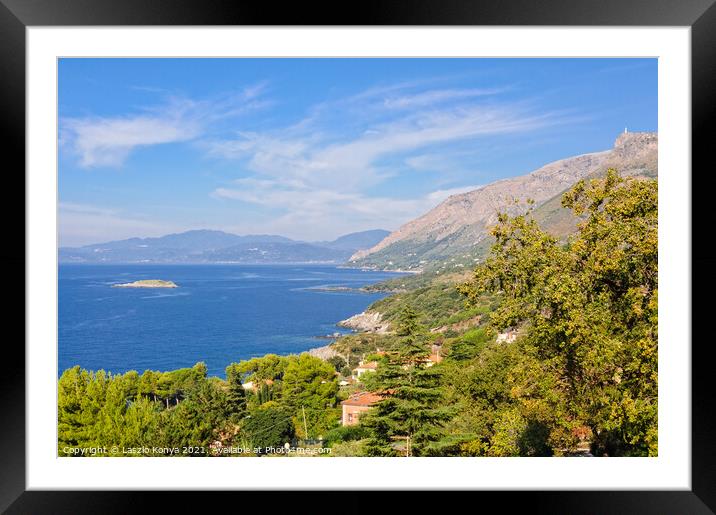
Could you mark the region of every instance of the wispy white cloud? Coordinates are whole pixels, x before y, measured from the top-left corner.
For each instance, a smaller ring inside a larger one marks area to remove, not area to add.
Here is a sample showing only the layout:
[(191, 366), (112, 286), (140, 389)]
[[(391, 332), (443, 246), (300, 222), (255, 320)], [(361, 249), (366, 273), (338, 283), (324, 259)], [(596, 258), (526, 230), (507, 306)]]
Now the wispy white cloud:
[(193, 140), (202, 135), (209, 125), (223, 119), (240, 116), (249, 111), (269, 106), (270, 101), (259, 98), (266, 88), (266, 83), (259, 83), (248, 87), (241, 91), (219, 99), (199, 101), (177, 96), (168, 96), (162, 104), (148, 107), (136, 114), (122, 116), (102, 117), (97, 116), (66, 118), (60, 120), (60, 147), (70, 151), (76, 155), (79, 165), (86, 168), (99, 167), (117, 167), (122, 165), (132, 151), (139, 147)]
[(384, 104), (386, 108), (401, 109), (431, 106), (450, 101), (467, 99), (481, 96), (494, 95), (505, 91), (501, 88), (485, 89), (472, 88), (474, 89), (453, 89), (435, 90), (409, 95), (393, 97), (389, 97), (384, 100)]
[(63, 126), (65, 133), (64, 138), (68, 138), (74, 152), (78, 155), (79, 163), (82, 167), (115, 167), (121, 165), (132, 150), (137, 147), (190, 140), (198, 135), (199, 128), (196, 122), (178, 119), (143, 116), (103, 119), (99, 118), (65, 120)]
[[(431, 169), (443, 173), (453, 160), (449, 159), (451, 146), (488, 137), (534, 131), (544, 127), (570, 121), (564, 113), (538, 111), (528, 103), (476, 102), (479, 97), (497, 95), (502, 89), (423, 89), (416, 92), (413, 84), (402, 83), (368, 90), (345, 99), (323, 104), (312, 110), (309, 117), (296, 124), (263, 132), (240, 133), (236, 138), (210, 141), (205, 144), (211, 156), (240, 162), (244, 177), (213, 191), (213, 197), (258, 205), (278, 213), (261, 228), (299, 236), (304, 238), (334, 236), (344, 231), (362, 230), (379, 227), (393, 229), (430, 209), (451, 195), (475, 189), (480, 186), (443, 183), (442, 188), (406, 198), (401, 192), (393, 194), (382, 184), (396, 173), (408, 173), (414, 169)], [(390, 164), (396, 161), (410, 168), (399, 172)], [(339, 123), (342, 115), (347, 123)], [(407, 175), (400, 180), (411, 181)]]
[(437, 144), (445, 144), (483, 136), (529, 131), (560, 121), (556, 114), (532, 114), (518, 110), (513, 107), (461, 106), (454, 108), (430, 111), (407, 115), (396, 120), (375, 125), (364, 129), (361, 134), (352, 137), (348, 135), (337, 141), (334, 133), (329, 141), (321, 140), (318, 134), (283, 134), (279, 132), (272, 134), (243, 134), (238, 139), (215, 141), (209, 144), (209, 153), (231, 159), (245, 159), (247, 169), (260, 175), (278, 178), (296, 178), (312, 185), (330, 186), (343, 190), (371, 186), (385, 178), (378, 165), (381, 159), (404, 154)]

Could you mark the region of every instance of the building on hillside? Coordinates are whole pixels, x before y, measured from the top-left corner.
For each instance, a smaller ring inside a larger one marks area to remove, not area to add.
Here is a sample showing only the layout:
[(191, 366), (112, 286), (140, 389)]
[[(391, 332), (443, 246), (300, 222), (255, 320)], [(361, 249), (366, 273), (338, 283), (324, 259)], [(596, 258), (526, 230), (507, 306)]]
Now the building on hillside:
[(442, 353), (442, 348), (443, 342), (442, 338), (438, 338), (431, 346), (431, 353), (428, 358), (426, 366), (430, 367), (431, 366), (439, 363), (443, 360)]
[(497, 341), (498, 343), (502, 342), (506, 343), (510, 343), (515, 341), (517, 337), (517, 331), (513, 328), (508, 328), (506, 331), (502, 332), (497, 335)]
[(352, 377), (347, 377), (339, 381), (339, 386), (343, 387), (348, 386), (349, 386), (356, 383), (357, 381)]
[(379, 402), (382, 398), (379, 394), (363, 391), (365, 392), (358, 392), (352, 395), (346, 400), (342, 402), (342, 426), (358, 425), (360, 414), (369, 410), (375, 403)]
[(274, 384), (274, 381), (270, 379), (266, 379), (266, 380), (261, 381), (257, 384), (252, 381), (247, 382), (242, 384), (242, 387), (246, 390), (256, 391), (260, 385), (266, 384), (264, 385), (270, 386)]
[(361, 361), (358, 366), (353, 372), (355, 378), (360, 378), (361, 375), (366, 372), (376, 372), (378, 365), (378, 363), (374, 361), (369, 362), (365, 362)]
[[(420, 360), (420, 363), (427, 368), (431, 367), (441, 362), (443, 359), (439, 352), (433, 352), (428, 356)], [(405, 364), (402, 368), (406, 369), (409, 367)]]
[(442, 361), (442, 357), (438, 350), (438, 352), (436, 353), (432, 353), (432, 354), (428, 356), (427, 361), (425, 364), (426, 367), (430, 367), (441, 362)]

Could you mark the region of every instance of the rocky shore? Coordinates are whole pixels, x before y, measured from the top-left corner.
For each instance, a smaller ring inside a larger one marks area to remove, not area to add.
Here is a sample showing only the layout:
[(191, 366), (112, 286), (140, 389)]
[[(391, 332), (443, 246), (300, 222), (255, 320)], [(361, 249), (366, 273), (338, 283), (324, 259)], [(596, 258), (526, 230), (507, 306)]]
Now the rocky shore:
[[(348, 328), (358, 332), (370, 332), (380, 334), (387, 334), (390, 330), (390, 322), (382, 320), (382, 314), (378, 312), (362, 312), (335, 324), (341, 327)], [(332, 347), (334, 342), (327, 345), (310, 349), (306, 352), (311, 355), (320, 359), (327, 360), (334, 356), (343, 356)]]
[(390, 322), (382, 320), (382, 314), (378, 312), (362, 312), (338, 323), (338, 326), (352, 329), (361, 332), (371, 332), (379, 334), (384, 334), (389, 332), (390, 328)]
[(324, 346), (310, 349), (306, 352), (310, 355), (318, 358), (323, 360), (327, 360), (334, 356), (338, 355), (340, 354), (331, 347), (332, 343), (328, 345)]

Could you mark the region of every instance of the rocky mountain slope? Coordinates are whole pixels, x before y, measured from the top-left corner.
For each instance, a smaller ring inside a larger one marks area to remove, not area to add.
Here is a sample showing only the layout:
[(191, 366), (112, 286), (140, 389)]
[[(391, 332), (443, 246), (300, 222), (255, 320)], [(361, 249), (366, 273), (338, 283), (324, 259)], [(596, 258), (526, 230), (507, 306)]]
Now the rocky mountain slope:
[(656, 133), (623, 133), (616, 140), (613, 149), (563, 159), (546, 165), (526, 175), (498, 181), (473, 191), (452, 196), (424, 215), (404, 225), (371, 248), (359, 251), (351, 256), (349, 264), (353, 266), (389, 269), (421, 269), (437, 261), (455, 260), (455, 256), (476, 259), (489, 248), (489, 227), (496, 223), (498, 212), (506, 212), (513, 215), (526, 210), (526, 199), (536, 201), (535, 217), (548, 229), (563, 235), (573, 230), (575, 222), (560, 204), (561, 194), (579, 180), (600, 175), (610, 167), (618, 169), (623, 175), (657, 176), (658, 137)]

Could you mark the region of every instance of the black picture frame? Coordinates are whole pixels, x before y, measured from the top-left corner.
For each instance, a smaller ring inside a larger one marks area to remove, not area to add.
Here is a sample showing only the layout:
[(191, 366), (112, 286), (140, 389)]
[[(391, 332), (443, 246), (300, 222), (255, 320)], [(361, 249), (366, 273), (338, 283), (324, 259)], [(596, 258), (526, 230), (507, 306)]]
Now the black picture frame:
[[(690, 172), (692, 187), (692, 277), (699, 278), (692, 292), (692, 328), (685, 328), (683, 345), (692, 345), (692, 489), (688, 491), (639, 491), (493, 492), (469, 493), (480, 497), (480, 503), (490, 499), (511, 507), (517, 502), (534, 512), (563, 513), (716, 513), (716, 429), (711, 364), (707, 354), (711, 342), (704, 330), (709, 317), (708, 293), (714, 285), (716, 258), (708, 251), (704, 236), (711, 234), (713, 177), (716, 165), (709, 128), (716, 111), (716, 0), (512, 0), (508, 2), (478, 2), (467, 0), (362, 1), (350, 10), (343, 4), (245, 2), (221, 0), (0, 0), (0, 139), (7, 196), (3, 206), (9, 239), (0, 249), (0, 258), (15, 299), (25, 286), (16, 270), (25, 269), (25, 226), (16, 222), (20, 208), (24, 211), (24, 184), (25, 150), (25, 28), (34, 26), (193, 25), (416, 25), (687, 26), (691, 28), (692, 114), (692, 168), (698, 172)], [(151, 500), (160, 500), (163, 510), (207, 508), (206, 500), (193, 492), (173, 492), (169, 495), (154, 492), (26, 491), (25, 436), (25, 354), (19, 340), (24, 337), (24, 324), (18, 335), (11, 338), (6, 331), (24, 320), (25, 303), (15, 301), (5, 307), (5, 365), (0, 376), (0, 407), (2, 414), (0, 448), (0, 510), (9, 513), (127, 513), (139, 511)], [(352, 512), (365, 511), (365, 492), (334, 492), (324, 501), (326, 510), (308, 509), (313, 513), (338, 510)], [(459, 506), (465, 499), (453, 499), (446, 506), (444, 497), (418, 491), (411, 496), (424, 508)], [(291, 506), (300, 510), (301, 498), (297, 492), (275, 492), (263, 495), (274, 507)], [(206, 492), (215, 499), (229, 500), (233, 496), (246, 496), (241, 492)], [(450, 493), (459, 497), (468, 493)]]

